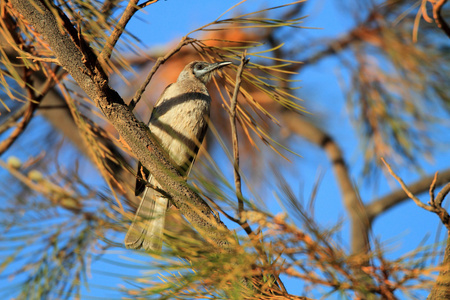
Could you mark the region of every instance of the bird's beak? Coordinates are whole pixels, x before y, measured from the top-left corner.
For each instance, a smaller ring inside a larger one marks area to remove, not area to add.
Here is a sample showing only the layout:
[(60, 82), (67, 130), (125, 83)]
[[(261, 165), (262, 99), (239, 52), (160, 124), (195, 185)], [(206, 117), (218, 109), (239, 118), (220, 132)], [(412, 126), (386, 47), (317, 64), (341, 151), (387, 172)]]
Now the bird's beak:
[(214, 71), (219, 69), (232, 63), (232, 62), (227, 61), (224, 61), (220, 62), (208, 64), (203, 70), (197, 72), (198, 74), (196, 75), (198, 79), (202, 81), (204, 84), (208, 83), (211, 79), (214, 73)]
[(208, 66), (205, 70), (205, 73), (208, 73), (221, 68), (228, 65), (232, 64), (232, 62), (228, 61), (223, 61), (221, 62), (213, 63)]

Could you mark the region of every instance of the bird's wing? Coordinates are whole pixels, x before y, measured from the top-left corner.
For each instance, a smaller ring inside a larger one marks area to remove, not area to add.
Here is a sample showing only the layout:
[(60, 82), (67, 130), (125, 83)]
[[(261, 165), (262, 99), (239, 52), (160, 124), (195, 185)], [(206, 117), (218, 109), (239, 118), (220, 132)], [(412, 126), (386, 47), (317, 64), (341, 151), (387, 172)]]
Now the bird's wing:
[[(144, 192), (146, 185), (146, 184), (149, 179), (150, 173), (139, 161), (137, 169), (137, 174), (135, 188), (135, 196), (139, 196), (140, 195)], [(168, 89), (173, 84), (169, 84), (164, 90), (155, 104), (153, 109), (159, 105), (161, 101), (165, 96), (166, 93)], [(149, 126), (151, 119), (152, 121), (152, 117), (155, 117), (152, 112), (148, 124)], [(141, 175), (145, 175), (145, 177), (143, 176)]]
[(199, 148), (202, 146), (204, 138), (205, 137), (208, 126), (206, 122), (206, 125), (201, 128), (201, 131), (199, 135), (201, 138), (202, 139), (198, 141), (198, 145), (196, 141), (196, 143), (195, 147), (192, 152), (194, 155), (190, 157), (190, 162), (189, 166), (184, 175), (187, 178), (189, 175), (191, 171), (199, 151)]

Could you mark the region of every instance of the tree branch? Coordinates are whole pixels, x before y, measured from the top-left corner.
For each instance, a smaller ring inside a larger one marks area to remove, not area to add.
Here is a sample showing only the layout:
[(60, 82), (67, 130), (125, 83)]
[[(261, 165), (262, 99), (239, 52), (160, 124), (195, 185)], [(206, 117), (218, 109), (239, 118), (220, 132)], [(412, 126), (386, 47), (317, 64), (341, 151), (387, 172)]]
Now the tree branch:
[[(12, 5), (35, 29), (47, 42), (62, 65), (70, 74), (78, 84), (96, 104), (130, 147), (144, 167), (146, 167), (170, 195), (172, 201), (193, 226), (200, 232), (207, 241), (228, 252), (232, 250), (230, 241), (234, 241), (228, 229), (212, 211), (208, 205), (187, 185), (175, 167), (171, 164), (163, 151), (148, 130), (146, 126), (138, 121), (117, 92), (109, 87), (107, 78), (100, 66), (93, 62), (92, 51), (75, 31), (71, 24), (64, 20), (64, 28), (66, 32), (62, 32), (54, 15), (49, 8), (40, 1), (36, 0), (32, 2), (28, 0), (11, 0)], [(58, 8), (52, 7), (53, 11)]]
[[(408, 200), (408, 196), (403, 189), (399, 189), (377, 200), (372, 201), (370, 204), (366, 205), (367, 214), (371, 223), (372, 223), (375, 218), (381, 214), (394, 206), (407, 200)], [(414, 194), (420, 194), (427, 191), (432, 183), (435, 175), (429, 175), (431, 176), (424, 177), (413, 183), (408, 185), (408, 189)], [(439, 176), (435, 182), (435, 186), (440, 186), (450, 181), (450, 169), (446, 169), (448, 170), (441, 171)]]
[[(244, 211), (244, 201), (242, 193), (241, 178), (239, 171), (239, 152), (238, 137), (236, 125), (236, 116), (237, 100), (241, 84), (242, 75), (245, 67), (248, 63), (250, 59), (246, 58), (246, 51), (243, 51), (241, 58), (241, 63), (237, 70), (235, 87), (233, 93), (230, 103), (230, 112), (229, 110), (233, 150), (234, 163), (233, 164), (236, 193), (238, 204), (238, 219), (231, 218), (231, 216), (228, 216), (230, 220), (234, 221), (239, 224), (243, 228), (250, 238), (253, 245), (267, 264), (268, 262), (266, 258), (268, 256), (264, 251), (262, 245), (258, 240), (258, 236), (255, 235), (247, 220), (242, 218), (242, 214)], [(287, 292), (284, 284), (276, 273), (274, 271), (272, 275), (273, 276), (281, 290), (286, 293)], [(218, 206), (217, 208), (224, 213)], [(215, 204), (213, 201), (210, 202)]]
[(448, 235), (444, 255), (444, 259), (440, 267), (440, 271), (438, 276), (428, 297), (427, 296), (427, 300), (431, 300), (450, 299), (449, 279), (450, 269), (450, 237)]
[(143, 2), (144, 3), (138, 5), (140, 9), (142, 9), (148, 6), (149, 5), (150, 5), (159, 1), (160, 0), (150, 0)]
[(368, 252), (370, 248), (368, 233), (370, 228), (370, 224), (363, 204), (358, 193), (354, 187), (350, 177), (349, 172), (340, 148), (332, 138), (316, 126), (297, 113), (286, 110), (283, 114), (283, 120), (289, 129), (314, 144), (323, 149), (327, 154), (332, 165), (342, 196), (343, 202), (350, 217), (351, 223), (351, 248), (353, 254), (364, 254)]
[(120, 37), (124, 31), (127, 24), (131, 18), (136, 12), (140, 8), (136, 5), (140, 0), (130, 0), (125, 10), (116, 26), (106, 42), (105, 46), (99, 56), (100, 63), (105, 63), (111, 56), (114, 48)]
[(140, 101), (141, 97), (152, 78), (160, 66), (165, 63), (168, 59), (181, 50), (182, 47), (191, 43), (195, 42), (195, 40), (187, 37), (183, 37), (183, 38), (175, 48), (174, 48), (164, 56), (163, 57), (159, 57), (158, 59), (147, 76), (144, 82), (141, 86), (136, 92), (135, 95), (129, 104), (130, 111), (131, 110), (133, 110), (136, 106), (139, 101)]
[(450, 231), (450, 217), (448, 213), (441, 205), (444, 198), (450, 190), (450, 183), (447, 183), (438, 195), (438, 199), (435, 199), (434, 194), (434, 187), (436, 186), (437, 172), (430, 187), (430, 200), (427, 205), (424, 203), (414, 195), (400, 177), (394, 173), (390, 165), (382, 157), (381, 159), (387, 168), (389, 172), (398, 182), (401, 186), (404, 191), (408, 196), (408, 197), (414, 201), (416, 205), (428, 211), (436, 213), (440, 218), (444, 226)]
[(447, 242), (445, 250), (443, 263), (440, 267), (440, 273), (427, 299), (433, 300), (444, 299), (449, 299), (450, 295), (450, 287), (449, 283), (450, 275), (450, 239), (449, 235), (450, 229), (450, 216), (445, 208), (442, 207), (442, 203), (444, 199), (450, 191), (450, 183), (447, 183), (438, 194), (437, 198), (434, 197), (434, 189), (435, 189), (438, 176), (437, 171), (429, 188), (430, 200), (427, 205), (421, 201), (411, 192), (401, 178), (395, 174), (388, 163), (382, 158), (381, 159), (390, 173), (399, 183), (406, 194), (414, 201), (416, 205), (426, 210), (437, 214), (443, 224), (447, 229)]
[(409, 198), (411, 198), (416, 204), (418, 206), (426, 210), (433, 212), (432, 208), (421, 202), (408, 188), (401, 178), (396, 175), (393, 171), (389, 164), (388, 165), (384, 159), (385, 158), (381, 158), (382, 162), (384, 163), (388, 170), (391, 175), (398, 181), (402, 188)]
[(241, 179), (239, 171), (239, 155), (238, 138), (236, 126), (236, 115), (237, 99), (239, 92), (241, 81), (242, 74), (245, 66), (249, 61), (246, 57), (246, 51), (244, 51), (241, 58), (241, 62), (236, 75), (236, 82), (233, 94), (230, 105), (230, 119), (233, 148), (234, 164), (233, 162), (236, 194), (238, 201), (238, 211), (239, 219), (241, 219), (240, 215), (244, 209), (244, 205), (242, 193), (241, 183)]

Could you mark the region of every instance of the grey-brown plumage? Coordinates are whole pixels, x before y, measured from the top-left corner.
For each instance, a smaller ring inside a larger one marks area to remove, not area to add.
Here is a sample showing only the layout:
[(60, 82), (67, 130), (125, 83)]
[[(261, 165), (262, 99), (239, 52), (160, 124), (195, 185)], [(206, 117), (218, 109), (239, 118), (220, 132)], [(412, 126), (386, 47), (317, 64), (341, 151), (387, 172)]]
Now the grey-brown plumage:
[[(188, 64), (180, 74), (176, 82), (168, 86), (161, 95), (154, 108), (148, 125), (152, 133), (171, 157), (173, 162), (179, 169), (183, 176), (187, 176), (207, 130), (207, 120), (209, 119), (211, 99), (206, 87), (215, 70), (232, 63), (226, 62), (211, 63), (194, 61)], [(166, 209), (168, 205), (168, 199), (158, 192), (146, 186), (145, 182), (138, 179), (136, 185), (136, 195), (142, 194), (142, 199), (134, 218), (125, 238), (125, 244), (127, 248), (137, 249), (141, 247), (148, 251), (157, 251), (161, 249)], [(139, 164), (138, 177), (144, 172), (151, 185), (160, 188), (160, 184)]]

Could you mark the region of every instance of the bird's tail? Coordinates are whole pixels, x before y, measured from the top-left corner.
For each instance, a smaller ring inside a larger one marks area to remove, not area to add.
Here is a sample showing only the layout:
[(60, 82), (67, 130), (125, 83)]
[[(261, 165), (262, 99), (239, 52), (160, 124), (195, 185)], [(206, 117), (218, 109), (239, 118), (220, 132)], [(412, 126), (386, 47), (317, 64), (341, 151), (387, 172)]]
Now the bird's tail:
[[(125, 238), (125, 245), (127, 248), (136, 249), (143, 248), (147, 251), (160, 251), (162, 247), (162, 238), (165, 220), (165, 216), (168, 205), (168, 199), (152, 189), (146, 186), (140, 204)], [(150, 178), (149, 182), (155, 181)]]

